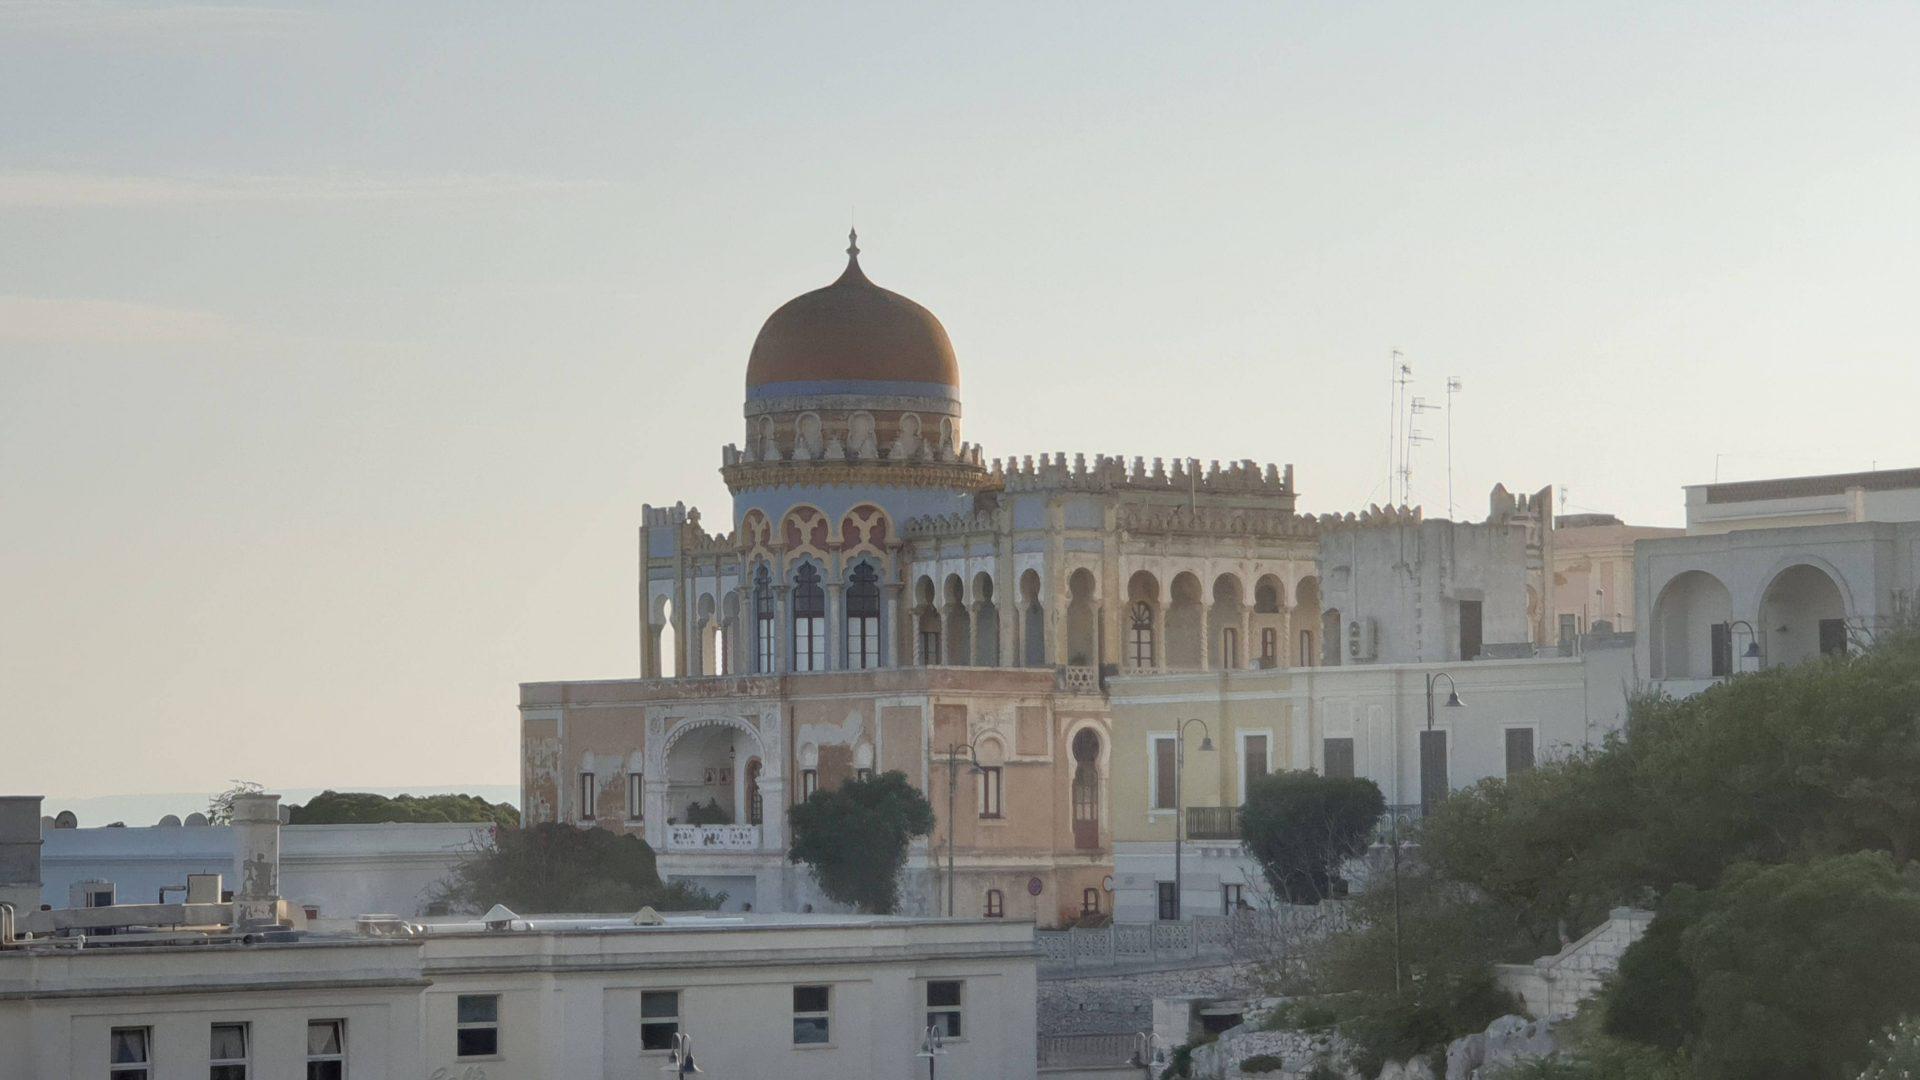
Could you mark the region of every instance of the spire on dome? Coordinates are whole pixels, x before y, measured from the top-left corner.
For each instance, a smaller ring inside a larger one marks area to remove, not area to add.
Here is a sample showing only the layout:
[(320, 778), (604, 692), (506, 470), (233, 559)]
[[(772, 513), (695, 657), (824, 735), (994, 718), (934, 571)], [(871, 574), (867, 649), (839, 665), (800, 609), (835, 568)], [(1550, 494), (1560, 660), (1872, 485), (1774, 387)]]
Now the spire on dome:
[(849, 235), (849, 245), (846, 250), (849, 260), (846, 268), (836, 284), (866, 281), (864, 274), (858, 263), (858, 256), (860, 252), (857, 242), (857, 230), (850, 228)]

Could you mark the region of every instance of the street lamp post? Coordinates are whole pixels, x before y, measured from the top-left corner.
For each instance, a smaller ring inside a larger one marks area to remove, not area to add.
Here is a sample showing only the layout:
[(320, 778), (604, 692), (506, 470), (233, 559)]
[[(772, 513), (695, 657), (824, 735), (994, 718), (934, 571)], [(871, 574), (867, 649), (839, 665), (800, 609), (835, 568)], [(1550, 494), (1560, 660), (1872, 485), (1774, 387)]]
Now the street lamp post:
[(1425, 681), (1425, 694), (1427, 731), (1433, 730), (1435, 719), (1435, 690), (1438, 679), (1445, 679), (1449, 687), (1449, 694), (1444, 706), (1450, 708), (1459, 708), (1463, 706), (1453, 679), (1450, 675), (1444, 672), (1434, 672), (1427, 675)]
[(929, 1080), (936, 1080), (937, 1056), (944, 1056), (947, 1052), (944, 1047), (944, 1036), (938, 1027), (930, 1025), (925, 1030), (921, 1048), (915, 1056), (927, 1060)]
[[(1403, 806), (1389, 807), (1392, 878), (1393, 876), (1393, 946), (1394, 980), (1396, 996), (1400, 993), (1402, 985), (1402, 932), (1400, 874), (1401, 853), (1399, 824)], [(1444, 708), (1460, 708), (1464, 706), (1452, 676), (1444, 672), (1432, 672), (1425, 676), (1426, 731), (1432, 731), (1435, 723), (1435, 690), (1439, 679), (1445, 679), (1450, 690)], [(1423, 775), (1422, 795), (1423, 807), (1426, 794)]]
[(949, 789), (947, 828), (948, 833), (947, 852), (947, 915), (950, 919), (955, 913), (955, 848), (957, 780), (959, 769), (959, 756), (964, 749), (969, 763), (969, 775), (977, 774), (982, 771), (977, 759), (977, 743), (987, 732), (982, 731), (966, 744), (953, 744), (949, 746), (947, 758)]
[(1185, 757), (1184, 744), (1185, 732), (1190, 725), (1198, 724), (1202, 727), (1203, 737), (1199, 750), (1211, 753), (1214, 749), (1207, 726), (1199, 717), (1178, 721), (1176, 728), (1176, 747), (1174, 776), (1175, 828), (1174, 844), (1175, 870), (1174, 918), (1179, 921), (1183, 916), (1182, 846), (1184, 829), (1184, 811), (1181, 778)]
[(683, 1032), (677, 1032), (673, 1034), (666, 1063), (661, 1067), (660, 1072), (676, 1077), (683, 1077), (705, 1073), (694, 1062), (691, 1036)]
[[(1749, 637), (1749, 645), (1740, 656), (1745, 659), (1761, 660), (1763, 654), (1758, 643), (1757, 632), (1751, 623), (1745, 620), (1733, 620), (1727, 624), (1729, 628), (1729, 639), (1732, 640), (1732, 635), (1740, 628), (1744, 627)], [(1735, 670), (1739, 668), (1736, 663)]]

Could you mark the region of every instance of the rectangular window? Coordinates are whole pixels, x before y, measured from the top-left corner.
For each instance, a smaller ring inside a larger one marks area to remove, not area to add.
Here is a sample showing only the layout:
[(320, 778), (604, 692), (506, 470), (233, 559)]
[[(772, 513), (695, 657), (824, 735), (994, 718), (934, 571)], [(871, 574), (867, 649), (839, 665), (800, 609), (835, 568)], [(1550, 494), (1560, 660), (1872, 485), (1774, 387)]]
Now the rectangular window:
[(499, 995), (459, 995), (457, 999), (456, 1028), (456, 1056), (464, 1058), (497, 1056), (500, 1052), (499, 1021)]
[(209, 1080), (248, 1080), (250, 1065), (250, 1025), (243, 1023), (215, 1023), (210, 1026)]
[(1176, 746), (1173, 736), (1153, 736), (1153, 789), (1154, 799), (1152, 808), (1158, 810), (1175, 809), (1175, 788)]
[(825, 653), (826, 647), (825, 617), (796, 617), (794, 623), (794, 671), (799, 672), (811, 672), (824, 671), (826, 667)]
[(873, 777), (873, 770), (869, 768), (856, 768), (855, 773), (855, 777), (857, 781), (870, 781)]
[(1261, 635), (1261, 656), (1267, 667), (1274, 666), (1277, 661), (1277, 628), (1262, 628)]
[(1314, 666), (1314, 646), (1312, 630), (1300, 630), (1299, 635), (1299, 654), (1298, 667), (1309, 667)]
[(1460, 638), (1460, 656), (1462, 660), (1472, 660), (1478, 657), (1482, 650), (1482, 602), (1477, 600), (1464, 600), (1459, 602)]
[(641, 1042), (643, 1050), (662, 1051), (671, 1049), (674, 1035), (680, 1031), (679, 991), (663, 990), (659, 991), (643, 991), (641, 995)]
[(110, 1033), (109, 1074), (115, 1080), (150, 1080), (152, 1061), (152, 1033), (149, 1027), (116, 1027)]
[(767, 612), (757, 617), (755, 669), (756, 674), (771, 674), (774, 670), (776, 647), (776, 622), (772, 612)]
[(1352, 779), (1355, 775), (1355, 754), (1354, 741), (1350, 736), (1340, 738), (1327, 738), (1323, 740), (1323, 760), (1324, 776), (1331, 778)]
[(1003, 814), (1003, 768), (998, 766), (980, 767), (978, 778), (979, 816), (983, 818), (1001, 818)]
[(1243, 908), (1249, 907), (1244, 898), (1244, 885), (1239, 883), (1223, 883), (1222, 888), (1222, 907), (1223, 915), (1232, 915)]
[(346, 1073), (346, 1020), (317, 1020), (308, 1023), (306, 1080), (344, 1080)]
[(829, 986), (795, 986), (793, 990), (793, 1041), (795, 1045), (824, 1045), (830, 1043), (830, 1012), (831, 994)]
[(1247, 734), (1242, 736), (1241, 744), (1243, 776), (1242, 781), (1241, 801), (1244, 802), (1254, 782), (1266, 776), (1268, 772), (1268, 737), (1264, 734)]
[(644, 774), (640, 772), (628, 773), (627, 796), (627, 819), (637, 821), (644, 819)]
[(989, 889), (986, 893), (984, 909), (984, 916), (990, 918), (999, 918), (1004, 917), (1004, 900), (1002, 891), (998, 889)]
[(936, 980), (926, 983), (926, 1026), (933, 1028), (946, 1039), (958, 1039), (963, 1035), (962, 1008), (963, 982), (956, 980)]
[(1158, 918), (1164, 921), (1170, 921), (1179, 919), (1178, 891), (1175, 883), (1170, 881), (1156, 882)]
[(1535, 731), (1531, 728), (1508, 728), (1505, 732), (1506, 775), (1513, 776), (1531, 769), (1535, 766)]
[(1424, 730), (1419, 733), (1421, 780), (1420, 796), (1423, 815), (1430, 812), (1449, 792), (1447, 732), (1443, 730)]
[(1237, 628), (1225, 628), (1222, 632), (1222, 642), (1221, 655), (1222, 667), (1228, 670), (1235, 670), (1241, 667), (1239, 640), (1239, 634)]
[(1097, 915), (1100, 911), (1100, 892), (1097, 888), (1083, 888), (1082, 909), (1082, 915)]
[(1150, 622), (1143, 624), (1136, 622), (1130, 627), (1130, 657), (1132, 666), (1137, 669), (1150, 669), (1153, 665), (1153, 630)]
[(1558, 618), (1559, 649), (1563, 655), (1571, 655), (1574, 643), (1578, 633), (1577, 616), (1569, 613), (1562, 613)]
[(936, 666), (942, 664), (941, 649), (941, 636), (939, 630), (924, 629), (919, 633), (920, 640), (922, 663), (927, 666)]
[(880, 666), (879, 658), (880, 638), (878, 616), (849, 618), (849, 651), (850, 666), (859, 669), (872, 669)]
[(596, 787), (594, 774), (590, 772), (582, 772), (580, 778), (580, 820), (589, 821), (595, 818)]
[(1715, 623), (1710, 628), (1710, 674), (1714, 677), (1728, 676), (1733, 672), (1732, 627), (1730, 623)]
[(800, 799), (804, 802), (811, 798), (817, 790), (818, 780), (817, 769), (804, 769), (801, 773), (801, 782)]

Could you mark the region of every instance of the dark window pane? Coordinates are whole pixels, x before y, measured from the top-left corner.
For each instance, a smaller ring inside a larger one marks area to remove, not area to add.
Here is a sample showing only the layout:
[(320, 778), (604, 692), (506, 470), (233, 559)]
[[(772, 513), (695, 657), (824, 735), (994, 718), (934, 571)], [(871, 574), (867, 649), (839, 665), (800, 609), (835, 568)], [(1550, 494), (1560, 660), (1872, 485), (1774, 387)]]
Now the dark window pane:
[(962, 1031), (961, 1014), (957, 1011), (942, 1011), (927, 1013), (927, 1026), (934, 1028), (939, 1034), (948, 1039), (960, 1038)]
[(829, 1040), (829, 1025), (827, 1017), (795, 1017), (793, 1021), (793, 1040), (795, 1044), (826, 1044)]
[(1171, 809), (1174, 805), (1175, 768), (1176, 748), (1173, 739), (1156, 739), (1154, 743), (1155, 757), (1155, 809)]
[(307, 1080), (345, 1080), (344, 1063), (340, 1061), (319, 1061), (307, 1063)]
[(1354, 778), (1354, 741), (1350, 738), (1328, 738), (1323, 741), (1323, 750), (1325, 773), (1326, 777), (1349, 779)]
[(496, 1022), (498, 1018), (498, 998), (494, 995), (460, 995), (457, 1004), (457, 1022), (462, 1023), (487, 1023)]
[(230, 1065), (215, 1065), (209, 1067), (209, 1080), (247, 1080), (247, 1066), (238, 1064)]
[(830, 992), (827, 986), (798, 986), (793, 988), (794, 1012), (822, 1012), (828, 1010)]
[(1449, 794), (1447, 747), (1447, 732), (1438, 730), (1419, 732), (1419, 743), (1421, 775), (1421, 803), (1423, 815), (1429, 812)]
[(644, 1022), (641, 1026), (642, 1050), (671, 1050), (673, 1037), (678, 1031), (677, 1021)]
[(1511, 776), (1533, 769), (1535, 762), (1534, 731), (1529, 728), (1515, 728), (1506, 730), (1506, 772)]
[(647, 991), (642, 993), (641, 1004), (641, 1015), (648, 1018), (671, 1017), (678, 1017), (678, 991)]
[(491, 1056), (498, 1053), (498, 1030), (494, 1028), (470, 1028), (456, 1030), (457, 1055), (461, 1057), (484, 1056)]
[(927, 984), (927, 1002), (929, 1006), (958, 1006), (961, 1002), (961, 981), (932, 981)]

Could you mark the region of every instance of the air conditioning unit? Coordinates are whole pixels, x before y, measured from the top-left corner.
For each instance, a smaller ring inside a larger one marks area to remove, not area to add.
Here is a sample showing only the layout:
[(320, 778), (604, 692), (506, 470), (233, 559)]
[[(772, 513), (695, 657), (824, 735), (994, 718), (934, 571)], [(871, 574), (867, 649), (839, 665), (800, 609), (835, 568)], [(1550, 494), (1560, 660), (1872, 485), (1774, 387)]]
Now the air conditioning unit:
[(1353, 619), (1348, 625), (1347, 638), (1347, 648), (1348, 658), (1352, 660), (1374, 660), (1377, 654), (1375, 622), (1370, 616)]

